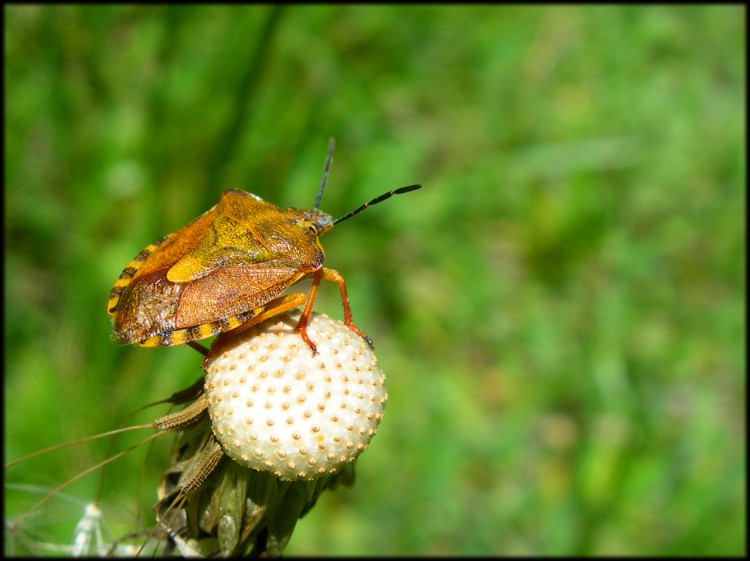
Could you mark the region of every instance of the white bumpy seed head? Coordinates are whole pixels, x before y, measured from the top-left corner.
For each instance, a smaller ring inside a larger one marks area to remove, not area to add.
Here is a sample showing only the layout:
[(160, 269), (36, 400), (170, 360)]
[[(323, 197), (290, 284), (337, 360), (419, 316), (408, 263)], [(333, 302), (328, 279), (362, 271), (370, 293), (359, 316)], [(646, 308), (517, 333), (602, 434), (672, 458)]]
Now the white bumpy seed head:
[(228, 456), (243, 466), (272, 473), (284, 480), (310, 480), (339, 471), (344, 465), (355, 460), (377, 432), (387, 398), (384, 375), (379, 368), (374, 353), (364, 340), (343, 323), (321, 314), (312, 314), (307, 332), (319, 351), (315, 356), (296, 330), (300, 311), (295, 310), (262, 323), (224, 340), (213, 350), (206, 364), (205, 393), (214, 434)]

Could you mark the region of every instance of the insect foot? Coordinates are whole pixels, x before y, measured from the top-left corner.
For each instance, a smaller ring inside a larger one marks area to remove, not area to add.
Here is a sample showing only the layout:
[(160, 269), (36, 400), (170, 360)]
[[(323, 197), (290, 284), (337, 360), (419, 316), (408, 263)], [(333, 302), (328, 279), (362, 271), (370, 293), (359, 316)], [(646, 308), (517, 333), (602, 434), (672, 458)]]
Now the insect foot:
[[(323, 490), (354, 483), (354, 463), (378, 431), (387, 399), (384, 376), (369, 345), (344, 322), (313, 312), (306, 327), (317, 343), (317, 354), (313, 357), (297, 329), (301, 311), (293, 310), (236, 333), (227, 333), (218, 339), (206, 360), (204, 393), (209, 417), (203, 429), (194, 427), (184, 433), (176, 449), (187, 451), (177, 456), (172, 467), (165, 473), (157, 515), (164, 530), (187, 552), (203, 554), (269, 556), (280, 555), (288, 542), (298, 519), (310, 510)], [(181, 484), (192, 479), (191, 467), (204, 464), (202, 450), (207, 442), (216, 441), (225, 455), (210, 475), (180, 503), (174, 499)]]

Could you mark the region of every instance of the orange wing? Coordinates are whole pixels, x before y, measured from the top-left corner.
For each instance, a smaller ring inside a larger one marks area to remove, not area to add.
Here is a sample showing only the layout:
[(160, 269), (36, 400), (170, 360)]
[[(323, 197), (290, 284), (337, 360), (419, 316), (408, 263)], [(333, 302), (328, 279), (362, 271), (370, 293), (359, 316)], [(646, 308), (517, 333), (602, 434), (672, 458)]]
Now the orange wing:
[(141, 276), (126, 288), (114, 319), (114, 337), (118, 343), (138, 343), (156, 336), (162, 337), (176, 330), (197, 328), (210, 323), (217, 323), (211, 329), (196, 330), (191, 340), (196, 340), (227, 329), (229, 324), (221, 322), (235, 316), (243, 316), (246, 320), (256, 314), (252, 311), (262, 307), (308, 274), (288, 267), (263, 264), (257, 264), (252, 266), (222, 268), (198, 280), (183, 284), (171, 283), (166, 278), (166, 268)]
[(204, 277), (184, 285), (179, 296), (179, 302), (174, 327), (179, 328), (191, 327), (231, 317), (261, 307), (278, 296), (286, 289), (306, 276), (306, 272), (300, 272), (292, 268), (278, 265), (272, 262), (245, 266), (235, 266), (223, 267)]

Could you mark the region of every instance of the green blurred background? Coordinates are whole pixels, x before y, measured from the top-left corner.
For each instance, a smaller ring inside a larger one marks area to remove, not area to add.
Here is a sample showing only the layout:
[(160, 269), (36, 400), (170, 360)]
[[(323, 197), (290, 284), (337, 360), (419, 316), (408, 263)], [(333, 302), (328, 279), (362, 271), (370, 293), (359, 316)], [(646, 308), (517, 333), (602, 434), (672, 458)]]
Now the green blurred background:
[[(312, 207), (330, 135), (338, 145), (322, 209), (338, 216), (384, 191), (419, 181), (425, 188), (370, 210), (324, 236), (328, 265), (344, 274), (357, 324), (374, 339), (391, 395), (381, 431), (359, 461), (356, 486), (329, 494), (298, 525), (287, 554), (630, 555), (742, 554), (745, 550), (745, 93), (745, 7), (449, 7), (93, 7), (5, 6), (5, 456), (10, 460), (50, 445), (116, 428), (130, 412), (186, 386), (200, 375), (200, 358), (191, 348), (146, 349), (113, 345), (105, 309), (110, 288), (124, 267), (142, 248), (210, 208), (226, 188), (243, 188), (283, 207)], [(107, 469), (99, 504), (113, 536), (147, 527), (160, 471), (167, 466), (170, 438), (127, 456)], [(6, 522), (55, 485), (108, 455), (107, 441), (54, 452), (6, 471)], [(98, 477), (89, 476), (52, 498), (11, 536), (5, 553), (69, 546), (84, 504), (97, 498)], [(324, 286), (316, 309), (341, 318), (337, 287)], [(147, 422), (168, 410), (160, 405), (124, 422)], [(148, 432), (117, 441), (120, 449)]]

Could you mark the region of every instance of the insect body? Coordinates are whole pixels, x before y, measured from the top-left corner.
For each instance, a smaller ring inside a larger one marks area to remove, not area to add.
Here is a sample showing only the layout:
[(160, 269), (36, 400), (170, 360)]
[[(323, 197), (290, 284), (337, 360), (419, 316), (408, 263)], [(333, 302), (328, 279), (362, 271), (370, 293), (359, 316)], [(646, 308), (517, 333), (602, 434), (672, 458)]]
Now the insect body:
[[(305, 304), (297, 329), (314, 352), (316, 347), (308, 338), (305, 329), (320, 282), (324, 280), (336, 282), (340, 289), (346, 325), (363, 335), (353, 324), (344, 281), (338, 272), (323, 267), (324, 253), (319, 238), (336, 224), (393, 195), (419, 189), (420, 185), (412, 185), (386, 193), (336, 220), (317, 208), (332, 158), (333, 142), (331, 138), (323, 179), (314, 210), (282, 209), (250, 193), (237, 190), (224, 191), (217, 205), (180, 230), (161, 239), (141, 251), (126, 267), (111, 290), (107, 311), (113, 322), (114, 339), (120, 343), (134, 343), (144, 347), (167, 346), (189, 343), (259, 321)], [(282, 296), (283, 292), (295, 283), (311, 276), (313, 282), (307, 297), (301, 292)]]

